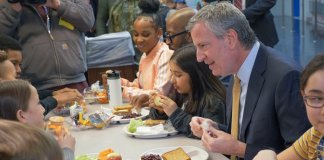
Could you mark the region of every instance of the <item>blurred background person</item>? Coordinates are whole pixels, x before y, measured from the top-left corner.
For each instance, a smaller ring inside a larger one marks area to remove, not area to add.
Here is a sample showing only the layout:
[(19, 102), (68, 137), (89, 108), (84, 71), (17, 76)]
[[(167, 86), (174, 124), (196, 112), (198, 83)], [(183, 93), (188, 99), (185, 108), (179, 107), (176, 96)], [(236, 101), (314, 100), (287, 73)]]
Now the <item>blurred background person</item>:
[(0, 158), (3, 160), (11, 160), (15, 159), (20, 160), (24, 159), (33, 160), (31, 159), (38, 160), (63, 160), (62, 152), (56, 140), (41, 129), (34, 127), (22, 124), (17, 122), (5, 120), (0, 120)]
[[(5, 58), (6, 59), (7, 59), (14, 64), (14, 68), (11, 67), (12, 64), (7, 63), (3, 63), (3, 67), (1, 68), (0, 69), (0, 80), (13, 80), (20, 76), (14, 76), (21, 74), (20, 63), (21, 65), (22, 59), (22, 52), (21, 47), (18, 41), (8, 36), (4, 35), (0, 35), (0, 50), (2, 49), (6, 51), (7, 52), (2, 55), (3, 62)], [(75, 89), (65, 88), (56, 91), (50, 90), (38, 90), (39, 98), (41, 99), (40, 103), (42, 104), (45, 109), (45, 115), (52, 110), (55, 109), (59, 110), (64, 107), (69, 103), (69, 104), (75, 101), (80, 101), (84, 98), (83, 97), (79, 91)], [(15, 72), (17, 73), (13, 73), (13, 71)]]
[(14, 80), (16, 77), (16, 71), (14, 66), (8, 59), (7, 53), (5, 51), (1, 50), (0, 51), (0, 84), (1, 82), (1, 81), (10, 80)]
[(0, 35), (0, 50), (6, 51), (8, 60), (12, 62), (12, 63), (15, 67), (16, 73), (16, 78), (20, 78), (21, 70), (20, 66), (22, 61), (22, 48), (18, 41), (13, 38), (10, 37), (5, 35)]
[(177, 10), (188, 7), (185, 0), (174, 0), (174, 1), (176, 4), (176, 8)]
[(267, 46), (274, 47), (279, 41), (279, 40), (275, 26), (274, 21), (274, 17), (272, 13), (271, 14), (271, 9), (275, 6), (276, 2), (276, 0), (201, 0), (201, 3), (200, 3), (202, 7), (209, 4), (214, 4), (220, 2), (229, 2), (234, 4), (237, 8), (241, 10), (246, 17), (251, 27), (260, 41)]
[(250, 25), (253, 30), (260, 41), (267, 46), (273, 47), (277, 44), (279, 40), (274, 22), (274, 17), (272, 13), (271, 14), (271, 9), (275, 6), (276, 2), (276, 0), (232, 0), (234, 5), (243, 12), (243, 13), (249, 22)]
[(95, 21), (93, 11), (91, 6), (87, 0), (76, 0), (72, 1), (66, 0), (48, 0), (24, 1), (11, 0), (0, 4), (0, 7), (3, 8), (0, 13), (0, 30), (6, 34), (17, 39), (22, 46), (23, 50), (23, 58), (21, 66), (22, 72), (21, 76), (25, 79), (30, 80), (33, 85), (39, 90), (51, 89), (56, 90), (67, 87), (77, 89), (81, 92), (87, 85), (86, 78), (84, 74), (87, 69), (86, 60), (85, 37), (84, 32), (89, 31), (92, 27)]
[(167, 18), (166, 28), (165, 39), (166, 44), (168, 44), (169, 48), (175, 50), (181, 47), (190, 43), (192, 43), (192, 40), (190, 34), (186, 29), (186, 27), (188, 23), (190, 18), (195, 15), (195, 11), (191, 8), (187, 7), (176, 11)]
[(113, 27), (111, 26), (109, 26), (108, 23), (109, 19), (112, 9), (113, 6), (117, 0), (98, 0), (98, 4), (97, 15), (95, 27), (96, 29), (96, 36), (99, 36), (103, 34), (109, 33), (109, 27)]

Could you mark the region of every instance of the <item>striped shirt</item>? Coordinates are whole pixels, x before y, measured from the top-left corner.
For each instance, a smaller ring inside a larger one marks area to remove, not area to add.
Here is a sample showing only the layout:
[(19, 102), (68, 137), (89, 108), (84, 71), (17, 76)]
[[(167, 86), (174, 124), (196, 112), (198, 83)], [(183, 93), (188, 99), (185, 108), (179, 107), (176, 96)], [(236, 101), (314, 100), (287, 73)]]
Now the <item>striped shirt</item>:
[(148, 93), (153, 92), (157, 92), (166, 96), (170, 91), (172, 87), (170, 80), (171, 80), (171, 73), (169, 67), (169, 61), (173, 53), (166, 44), (162, 42), (158, 42), (156, 46), (152, 50), (149, 54), (143, 53), (139, 65), (139, 70), (137, 74), (138, 78), (131, 82), (125, 79), (122, 80), (122, 85), (124, 86), (124, 90), (126, 95), (136, 95)]
[(312, 127), (301, 136), (298, 140), (294, 142), (293, 147), (298, 156), (302, 158), (303, 159), (312, 160), (316, 160), (317, 158), (317, 147), (322, 137), (322, 134), (313, 127)]

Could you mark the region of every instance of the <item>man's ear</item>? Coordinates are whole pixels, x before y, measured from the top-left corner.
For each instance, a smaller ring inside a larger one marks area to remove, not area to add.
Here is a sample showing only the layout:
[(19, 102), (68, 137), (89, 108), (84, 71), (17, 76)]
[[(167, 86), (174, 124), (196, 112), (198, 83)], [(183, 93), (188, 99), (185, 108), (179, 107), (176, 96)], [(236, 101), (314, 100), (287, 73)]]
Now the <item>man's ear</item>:
[(24, 122), (22, 123), (26, 122), (26, 119), (24, 111), (20, 110), (18, 110), (16, 114), (16, 116), (19, 122)]
[(188, 43), (192, 43), (193, 42), (191, 36), (192, 35), (188, 32), (185, 37), (185, 39)]
[(238, 43), (239, 43), (238, 35), (236, 31), (232, 29), (228, 29), (226, 33), (225, 34), (225, 40), (230, 48), (234, 48), (237, 44)]

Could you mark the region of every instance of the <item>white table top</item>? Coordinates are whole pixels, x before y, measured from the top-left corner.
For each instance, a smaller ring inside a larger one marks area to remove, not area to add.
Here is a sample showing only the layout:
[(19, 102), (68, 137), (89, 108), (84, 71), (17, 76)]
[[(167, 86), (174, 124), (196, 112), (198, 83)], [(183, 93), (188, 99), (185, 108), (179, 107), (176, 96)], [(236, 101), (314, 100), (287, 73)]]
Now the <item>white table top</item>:
[[(198, 147), (205, 150), (201, 143), (201, 141), (196, 139), (188, 138), (181, 134), (173, 136), (163, 138), (147, 139), (141, 139), (130, 137), (122, 130), (127, 124), (110, 124), (107, 128), (101, 129), (90, 129), (78, 131), (70, 130), (70, 133), (76, 138), (76, 142), (75, 155), (89, 154), (93, 153), (97, 153), (103, 150), (110, 148), (116, 152), (122, 155), (123, 160), (137, 160), (141, 157), (139, 156), (146, 151), (157, 148), (165, 147), (188, 146), (193, 146)], [(228, 160), (223, 154), (207, 152), (209, 153), (209, 160)], [(99, 107), (96, 105), (88, 107), (89, 113)], [(54, 114), (53, 113), (49, 113), (48, 117)]]

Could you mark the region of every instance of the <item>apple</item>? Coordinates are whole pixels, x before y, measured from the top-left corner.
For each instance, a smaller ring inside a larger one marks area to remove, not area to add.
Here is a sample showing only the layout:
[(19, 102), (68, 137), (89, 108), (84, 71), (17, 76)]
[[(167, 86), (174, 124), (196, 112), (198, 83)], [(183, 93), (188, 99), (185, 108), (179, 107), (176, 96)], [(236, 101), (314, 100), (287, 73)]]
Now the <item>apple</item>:
[(109, 154), (105, 157), (108, 158), (105, 160), (122, 160), (122, 158), (120, 154), (115, 152)]

